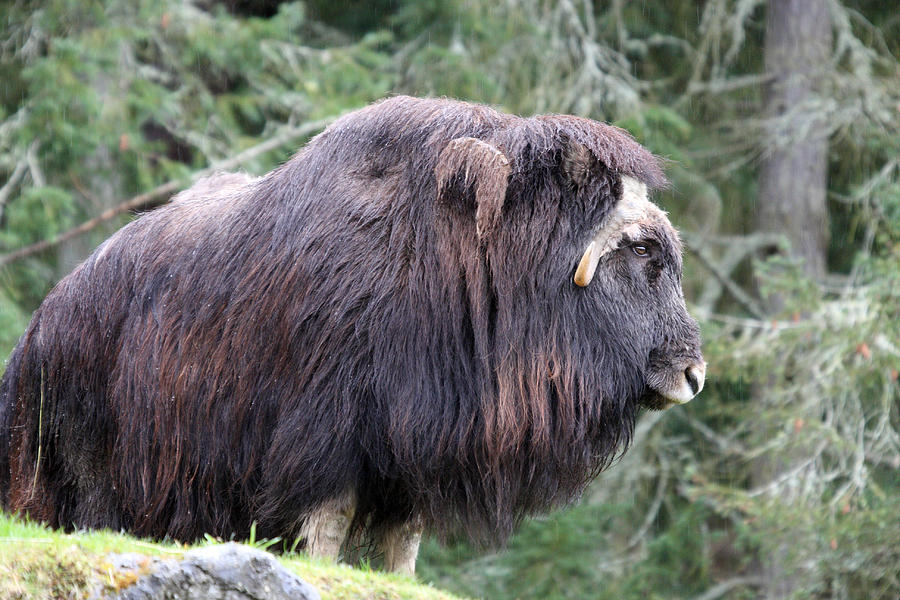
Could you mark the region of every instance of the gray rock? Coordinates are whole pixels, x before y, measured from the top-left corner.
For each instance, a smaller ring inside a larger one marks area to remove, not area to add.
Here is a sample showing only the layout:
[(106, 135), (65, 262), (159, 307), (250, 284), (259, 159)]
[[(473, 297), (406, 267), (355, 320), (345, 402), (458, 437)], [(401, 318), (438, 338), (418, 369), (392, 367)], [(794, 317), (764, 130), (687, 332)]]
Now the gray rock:
[(123, 600), (202, 600), (320, 600), (320, 595), (314, 588), (287, 570), (269, 553), (240, 544), (229, 543), (188, 551), (180, 560), (148, 559), (144, 556), (128, 554), (110, 556), (110, 562), (116, 572), (129, 571), (138, 573), (137, 581), (113, 597)]

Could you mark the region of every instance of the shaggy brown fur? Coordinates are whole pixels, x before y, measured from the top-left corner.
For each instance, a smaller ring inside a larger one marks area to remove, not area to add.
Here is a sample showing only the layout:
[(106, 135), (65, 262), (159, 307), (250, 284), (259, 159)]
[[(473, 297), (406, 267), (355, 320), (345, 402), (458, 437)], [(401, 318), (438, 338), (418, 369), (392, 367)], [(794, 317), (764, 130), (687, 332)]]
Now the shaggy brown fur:
[(654, 360), (679, 373), (700, 355), (697, 327), (686, 313), (680, 290), (680, 245), (672, 228), (645, 232), (654, 254), (639, 263), (624, 249), (604, 259), (590, 287), (574, 286), (572, 274), (588, 241), (620, 197), (623, 174), (657, 187), (665, 182), (656, 159), (620, 129), (572, 116), (515, 117), (482, 106), (446, 100), (397, 97), (370, 106), (338, 120), (287, 163), (260, 179), (225, 174), (202, 182), (115, 233), (47, 296), (12, 355), (0, 388), (0, 497), (4, 507), (58, 527), (112, 527), (141, 535), (191, 540), (204, 535), (246, 537), (256, 520), (258, 536), (293, 538), (316, 508), (349, 494), (356, 499), (355, 525), (377, 531), (416, 520), (432, 531), (465, 530), (474, 540), (500, 544), (521, 517), (568, 501), (629, 442), (639, 405), (660, 405), (646, 381)]

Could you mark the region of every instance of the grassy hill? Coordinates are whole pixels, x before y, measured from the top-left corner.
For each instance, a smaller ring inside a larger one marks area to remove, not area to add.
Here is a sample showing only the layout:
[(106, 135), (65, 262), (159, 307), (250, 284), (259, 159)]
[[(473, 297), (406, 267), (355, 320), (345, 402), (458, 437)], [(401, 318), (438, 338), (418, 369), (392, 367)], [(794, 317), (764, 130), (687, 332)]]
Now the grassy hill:
[[(0, 599), (84, 598), (99, 585), (110, 594), (128, 587), (137, 579), (132, 573), (114, 571), (107, 557), (113, 553), (136, 553), (151, 557), (178, 558), (192, 547), (169, 543), (150, 543), (125, 535), (106, 531), (66, 534), (0, 514)], [(316, 560), (297, 553), (285, 553), (278, 558), (287, 568), (318, 589), (323, 599), (347, 600), (376, 598), (380, 600), (454, 600), (458, 597), (416, 582), (410, 578)], [(257, 542), (256, 547), (266, 547), (266, 542)]]

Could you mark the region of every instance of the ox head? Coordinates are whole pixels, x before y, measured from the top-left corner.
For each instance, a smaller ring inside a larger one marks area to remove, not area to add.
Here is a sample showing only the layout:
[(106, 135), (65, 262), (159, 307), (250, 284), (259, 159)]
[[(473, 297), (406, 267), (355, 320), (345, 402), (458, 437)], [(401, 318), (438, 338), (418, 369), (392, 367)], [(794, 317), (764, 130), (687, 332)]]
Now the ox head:
[[(665, 213), (648, 200), (648, 187), (636, 176), (624, 175), (595, 151), (563, 135), (563, 148), (556, 168), (565, 184), (553, 187), (553, 177), (524, 175), (525, 184), (537, 189), (534, 197), (557, 195), (561, 206), (586, 197), (601, 208), (591, 213), (596, 218), (574, 234), (578, 245), (552, 254), (569, 275), (555, 292), (587, 307), (593, 318), (585, 319), (581, 335), (604, 335), (611, 339), (605, 345), (605, 363), (597, 368), (610, 368), (619, 376), (625, 373), (640, 380), (625, 392), (646, 408), (661, 409), (688, 402), (703, 388), (706, 370), (697, 322), (687, 313), (681, 286), (682, 273), (681, 242)], [(442, 151), (436, 170), (439, 190), (444, 190), (453, 179), (474, 193), (476, 230), (480, 243), (485, 244), (493, 231), (502, 227), (507, 191), (516, 169), (528, 170), (514, 153), (508, 156), (499, 149), (506, 146), (468, 137), (453, 140)], [(598, 177), (605, 177), (610, 186), (597, 185)], [(649, 157), (648, 153), (627, 137), (627, 141)]]
[(702, 359), (699, 327), (687, 312), (681, 287), (681, 245), (677, 234), (663, 211), (647, 200), (647, 186), (630, 176), (621, 176), (618, 201), (602, 221), (587, 244), (575, 269), (572, 283), (590, 293), (592, 285), (613, 291), (620, 301), (633, 308), (632, 312), (620, 316), (630, 327), (632, 336), (647, 351), (644, 372), (647, 388), (641, 400), (646, 407), (657, 409), (688, 402), (703, 388), (707, 364)]

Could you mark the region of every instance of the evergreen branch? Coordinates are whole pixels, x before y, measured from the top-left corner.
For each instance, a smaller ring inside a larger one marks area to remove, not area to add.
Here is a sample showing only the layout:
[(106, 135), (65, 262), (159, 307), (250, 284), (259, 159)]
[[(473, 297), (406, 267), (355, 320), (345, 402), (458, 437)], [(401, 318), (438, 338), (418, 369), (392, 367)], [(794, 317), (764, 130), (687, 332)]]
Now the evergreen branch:
[(779, 474), (777, 476), (763, 484), (745, 491), (748, 498), (752, 498), (777, 491), (784, 483), (794, 481), (807, 469), (817, 461), (824, 450), (827, 448), (828, 441), (819, 444), (812, 453), (811, 455), (801, 462), (797, 463), (794, 467)]
[(662, 453), (658, 453), (658, 458), (660, 465), (660, 474), (654, 499), (644, 518), (643, 522), (636, 532), (631, 536), (626, 545), (626, 549), (630, 550), (636, 547), (645, 537), (652, 526), (656, 521), (665, 497), (669, 479), (669, 466)]
[(0, 268), (27, 257), (45, 251), (92, 230), (99, 225), (129, 211), (153, 207), (166, 201), (169, 196), (184, 187), (186, 183), (192, 182), (216, 172), (231, 169), (262, 154), (280, 147), (289, 142), (312, 134), (322, 129), (333, 121), (336, 117), (328, 117), (298, 126), (288, 126), (275, 136), (232, 157), (195, 172), (187, 178), (171, 180), (147, 192), (142, 193), (103, 212), (99, 215), (48, 240), (43, 240), (0, 256)]

